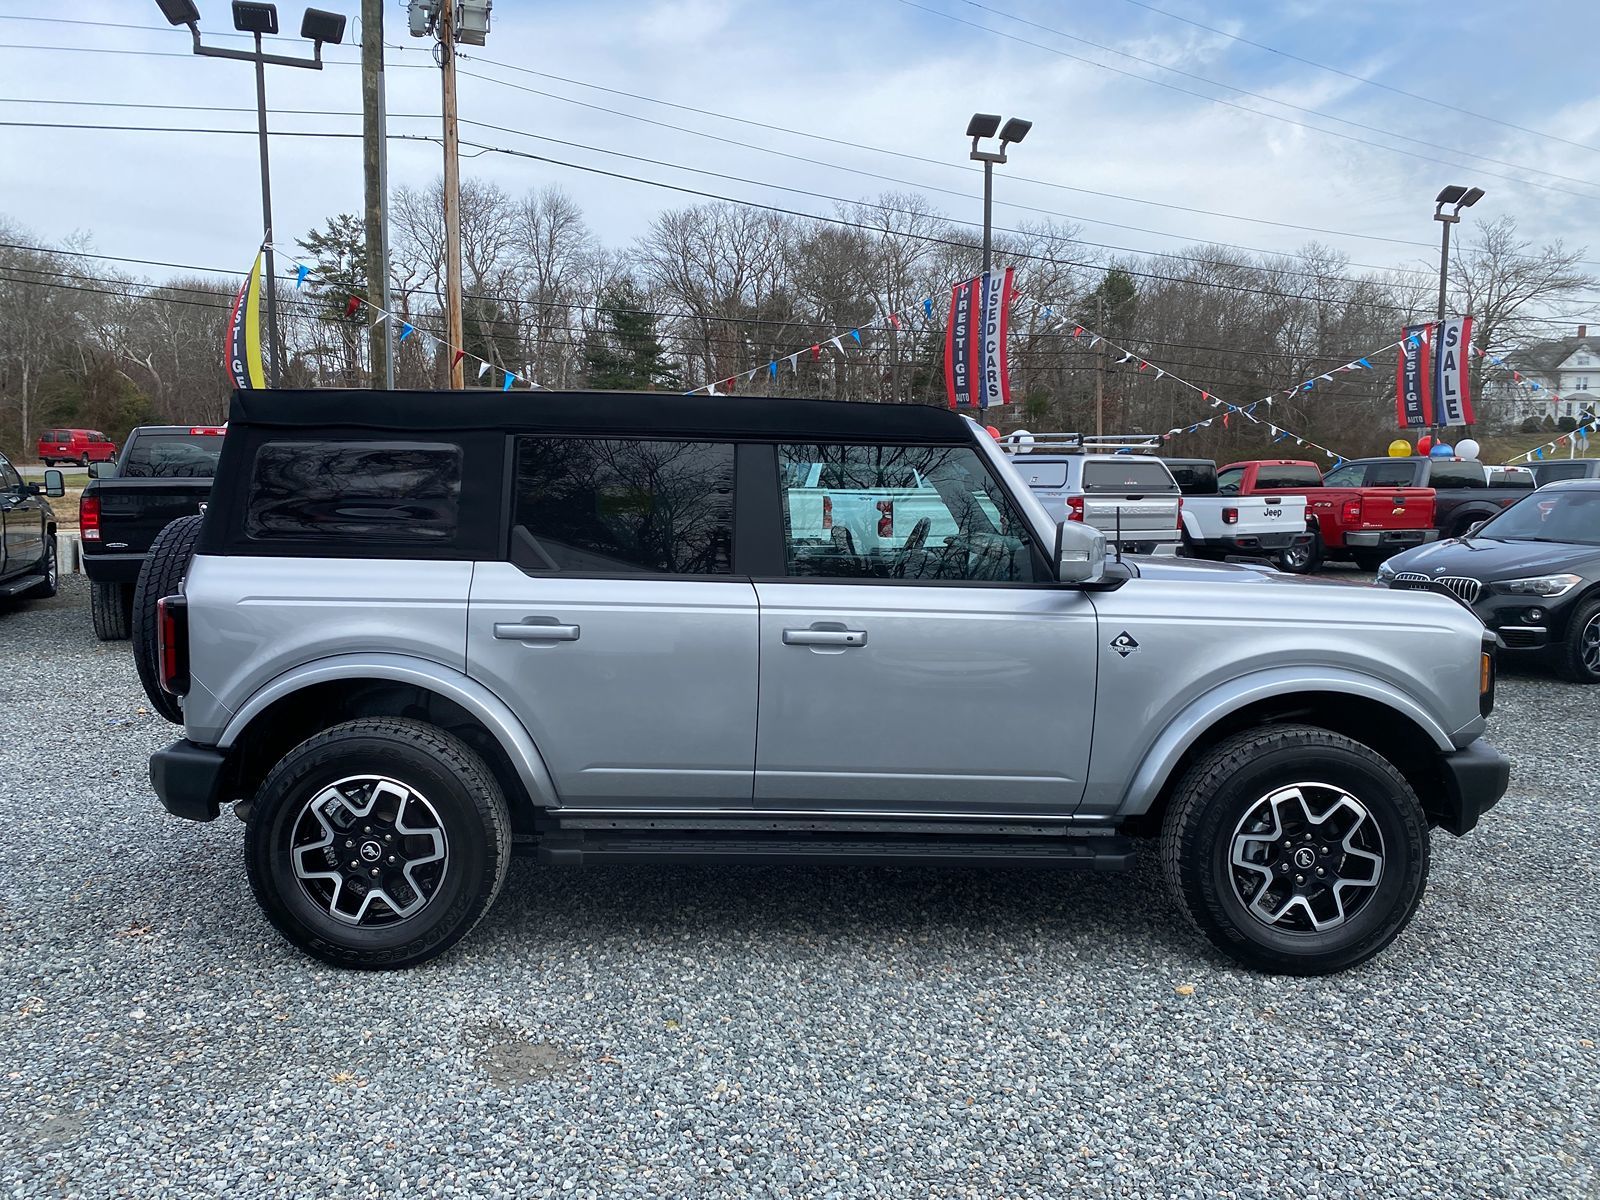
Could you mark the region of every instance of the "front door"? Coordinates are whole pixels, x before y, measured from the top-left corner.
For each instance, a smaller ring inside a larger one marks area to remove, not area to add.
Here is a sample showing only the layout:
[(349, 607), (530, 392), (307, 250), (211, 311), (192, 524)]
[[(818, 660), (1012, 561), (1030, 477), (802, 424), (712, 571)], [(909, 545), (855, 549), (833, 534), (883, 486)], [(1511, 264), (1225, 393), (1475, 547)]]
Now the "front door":
[[(778, 448), (784, 545), (782, 578), (758, 578), (761, 668), (755, 796), (758, 808), (1068, 814), (1081, 798), (1088, 766), (1096, 682), (1097, 621), (1091, 600), (1080, 591), (1058, 585), (1009, 500), (971, 446), (784, 445)], [(838, 482), (837, 491), (817, 498), (807, 486), (819, 461)], [(920, 488), (909, 498), (904, 480), (915, 477)]]
[(7, 459), (0, 457), (0, 520), (3, 524), (5, 553), (0, 568), (0, 575), (11, 576), (33, 569), (44, 556), (44, 528), (43, 505), (24, 491), (24, 486), (19, 474)]
[(731, 444), (622, 438), (528, 437), (518, 439), (509, 560), (475, 565), (468, 619), (468, 670), (514, 707), (546, 762), (564, 807), (750, 807), (755, 749), (758, 622), (754, 587), (731, 574), (735, 450)]

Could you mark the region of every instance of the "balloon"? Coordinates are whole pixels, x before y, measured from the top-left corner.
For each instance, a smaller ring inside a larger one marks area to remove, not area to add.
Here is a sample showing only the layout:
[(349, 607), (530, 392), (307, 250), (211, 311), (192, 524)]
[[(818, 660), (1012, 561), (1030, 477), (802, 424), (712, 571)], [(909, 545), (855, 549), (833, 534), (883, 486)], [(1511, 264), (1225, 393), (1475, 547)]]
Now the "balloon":
[(1460, 441), (1455, 447), (1456, 455), (1463, 459), (1471, 461), (1477, 460), (1481, 449), (1479, 444), (1475, 439), (1468, 438)]
[(1429, 455), (1435, 440), (1430, 436), (1424, 435), (1417, 441), (1416, 452), (1420, 455)]
[(1387, 453), (1391, 457), (1405, 457), (1411, 455), (1411, 447), (1410, 443), (1403, 439), (1396, 439), (1389, 444)]
[(1445, 443), (1441, 442), (1435, 442), (1431, 447), (1429, 451), (1429, 456), (1436, 458), (1449, 458), (1454, 456), (1454, 451), (1452, 447)]
[(994, 426), (990, 425), (985, 427), (986, 430), (991, 437), (997, 440), (999, 440), (1001, 436), (999, 429)]

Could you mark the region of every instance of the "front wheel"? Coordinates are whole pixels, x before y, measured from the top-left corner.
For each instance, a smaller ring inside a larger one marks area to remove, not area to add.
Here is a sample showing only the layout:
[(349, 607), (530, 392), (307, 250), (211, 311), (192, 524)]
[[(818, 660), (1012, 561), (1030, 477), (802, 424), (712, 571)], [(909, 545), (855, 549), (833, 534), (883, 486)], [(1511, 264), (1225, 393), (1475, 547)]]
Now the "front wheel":
[(57, 595), (59, 584), (59, 566), (56, 534), (52, 533), (47, 538), (45, 554), (40, 561), (38, 573), (42, 576), (41, 581), (21, 595), (26, 599), (47, 599)]
[(1570, 620), (1567, 638), (1556, 650), (1557, 664), (1562, 675), (1573, 682), (1591, 684), (1600, 683), (1600, 596), (1580, 604)]
[(253, 892), (269, 919), (296, 947), (334, 966), (389, 970), (417, 964), (441, 955), (468, 933), (489, 909), (505, 878), (511, 850), (510, 819), (501, 788), (481, 758), (457, 738), (423, 721), (368, 717), (335, 726), (299, 744), (274, 767), (256, 794), (246, 827), (246, 859)]
[(1319, 727), (1284, 725), (1247, 731), (1226, 740), (1204, 755), (1184, 776), (1165, 819), (1161, 839), (1162, 863), (1172, 896), (1191, 923), (1219, 949), (1247, 967), (1272, 973), (1307, 975), (1331, 973), (1357, 965), (1384, 949), (1409, 922), (1423, 894), (1429, 863), (1428, 822), (1414, 791), (1390, 762), (1365, 745)]

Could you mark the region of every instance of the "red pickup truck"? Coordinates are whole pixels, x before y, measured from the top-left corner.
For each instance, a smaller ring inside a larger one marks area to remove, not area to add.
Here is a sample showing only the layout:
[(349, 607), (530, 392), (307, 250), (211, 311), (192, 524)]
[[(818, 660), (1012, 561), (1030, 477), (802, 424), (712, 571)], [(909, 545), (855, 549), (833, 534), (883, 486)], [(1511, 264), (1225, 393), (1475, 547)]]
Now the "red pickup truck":
[(1262, 460), (1229, 464), (1218, 473), (1218, 491), (1225, 495), (1302, 494), (1306, 499), (1307, 523), (1315, 535), (1310, 545), (1298, 550), (1311, 558), (1300, 570), (1312, 570), (1323, 558), (1353, 560), (1362, 570), (1375, 570), (1390, 554), (1437, 539), (1434, 489), (1424, 487), (1356, 486), (1326, 486), (1319, 468), (1312, 462), (1295, 460)]

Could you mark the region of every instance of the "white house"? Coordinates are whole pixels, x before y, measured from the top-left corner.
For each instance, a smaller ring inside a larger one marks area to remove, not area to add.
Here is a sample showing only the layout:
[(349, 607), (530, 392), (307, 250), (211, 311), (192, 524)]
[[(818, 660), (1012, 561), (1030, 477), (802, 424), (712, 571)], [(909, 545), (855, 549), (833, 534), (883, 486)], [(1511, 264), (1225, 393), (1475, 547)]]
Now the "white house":
[(1483, 398), (1491, 402), (1498, 422), (1515, 426), (1529, 417), (1542, 418), (1578, 417), (1585, 412), (1600, 411), (1600, 336), (1590, 337), (1587, 326), (1579, 325), (1575, 336), (1544, 341), (1504, 355), (1505, 366), (1521, 375), (1521, 384), (1514, 381), (1506, 370), (1495, 370), (1485, 361)]

